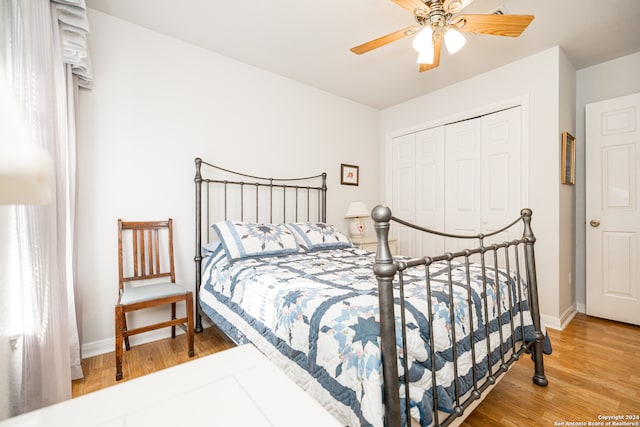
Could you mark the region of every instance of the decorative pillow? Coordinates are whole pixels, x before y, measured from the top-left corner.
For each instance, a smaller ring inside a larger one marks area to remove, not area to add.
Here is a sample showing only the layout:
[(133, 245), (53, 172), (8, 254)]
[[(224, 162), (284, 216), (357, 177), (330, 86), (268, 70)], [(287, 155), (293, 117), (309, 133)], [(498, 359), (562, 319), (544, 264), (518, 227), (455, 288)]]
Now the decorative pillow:
[(323, 249), (327, 249), (351, 247), (352, 244), (346, 235), (337, 230), (334, 226), (323, 223), (291, 223), (286, 225), (293, 233), (299, 245), (304, 249), (309, 251)]
[(219, 222), (212, 226), (218, 235), (228, 257), (230, 261), (248, 257), (293, 253), (298, 252), (299, 248), (295, 238), (291, 232), (285, 225), (248, 223), (228, 220), (227, 221)]

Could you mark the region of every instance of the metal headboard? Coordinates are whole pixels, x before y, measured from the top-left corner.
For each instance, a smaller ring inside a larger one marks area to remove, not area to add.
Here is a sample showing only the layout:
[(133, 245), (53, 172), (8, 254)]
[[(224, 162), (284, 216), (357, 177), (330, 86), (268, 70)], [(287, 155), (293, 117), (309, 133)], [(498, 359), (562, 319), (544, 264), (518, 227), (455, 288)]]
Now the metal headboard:
[[(206, 162), (199, 158), (195, 158), (196, 173), (194, 180), (195, 184), (196, 236), (195, 250), (196, 282), (195, 288), (196, 312), (196, 332), (202, 332), (202, 314), (200, 310), (199, 297), (202, 269), (202, 244), (210, 242), (211, 225), (218, 221), (230, 219), (243, 221), (277, 223), (311, 221), (326, 222), (326, 173), (302, 178), (266, 178), (233, 171)], [(202, 236), (205, 229), (206, 235)]]

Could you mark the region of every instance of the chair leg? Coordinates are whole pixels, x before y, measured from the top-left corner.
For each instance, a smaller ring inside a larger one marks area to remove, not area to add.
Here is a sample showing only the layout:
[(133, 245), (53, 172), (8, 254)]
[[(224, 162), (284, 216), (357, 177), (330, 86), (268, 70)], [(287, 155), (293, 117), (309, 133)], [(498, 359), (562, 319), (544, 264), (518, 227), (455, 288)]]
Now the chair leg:
[[(176, 303), (174, 302), (175, 303), (171, 303), (171, 320), (175, 320), (176, 318)], [(175, 326), (171, 326), (171, 338), (175, 338), (176, 336), (176, 326), (174, 325)]]
[(188, 346), (188, 356), (193, 358), (194, 354), (194, 319), (193, 300), (193, 296), (192, 292), (188, 292), (186, 301), (187, 319), (187, 324)]
[(124, 307), (122, 310), (122, 316), (121, 316), (123, 328), (122, 327), (122, 332), (124, 339), (125, 347), (128, 352), (130, 350), (129, 335), (125, 332), (127, 332), (127, 325), (126, 314), (124, 311)]
[(116, 381), (121, 380), (123, 376), (122, 371), (122, 361), (123, 353), (122, 349), (123, 345), (123, 326), (124, 311), (122, 305), (116, 305), (115, 310), (115, 347), (116, 369)]

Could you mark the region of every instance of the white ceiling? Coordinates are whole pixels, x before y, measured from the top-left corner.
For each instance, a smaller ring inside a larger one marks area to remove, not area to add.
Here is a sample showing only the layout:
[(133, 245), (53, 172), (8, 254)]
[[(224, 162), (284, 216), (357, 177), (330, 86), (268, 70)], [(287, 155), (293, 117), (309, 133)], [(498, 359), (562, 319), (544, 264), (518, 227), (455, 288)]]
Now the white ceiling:
[(519, 38), (467, 34), (467, 45), (455, 55), (449, 55), (443, 47), (440, 67), (420, 74), (410, 36), (360, 56), (349, 52), (350, 47), (415, 24), (412, 14), (389, 0), (151, 0), (86, 0), (87, 6), (130, 22), (363, 104), (381, 109), (389, 107), (557, 45), (561, 46), (574, 66), (579, 69), (640, 51), (640, 0), (476, 0), (464, 9), (464, 13), (489, 13), (502, 6), (510, 14), (531, 14), (536, 18)]

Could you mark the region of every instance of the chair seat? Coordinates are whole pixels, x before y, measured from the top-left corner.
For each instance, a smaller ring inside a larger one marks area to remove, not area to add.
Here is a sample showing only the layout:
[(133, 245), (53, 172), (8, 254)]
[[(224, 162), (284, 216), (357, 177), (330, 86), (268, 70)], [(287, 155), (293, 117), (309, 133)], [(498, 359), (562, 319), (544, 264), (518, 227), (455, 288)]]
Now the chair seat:
[(121, 296), (120, 301), (121, 305), (130, 304), (166, 297), (185, 294), (187, 291), (182, 287), (174, 283), (159, 283), (157, 284), (153, 284), (128, 288), (124, 290)]

